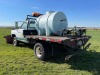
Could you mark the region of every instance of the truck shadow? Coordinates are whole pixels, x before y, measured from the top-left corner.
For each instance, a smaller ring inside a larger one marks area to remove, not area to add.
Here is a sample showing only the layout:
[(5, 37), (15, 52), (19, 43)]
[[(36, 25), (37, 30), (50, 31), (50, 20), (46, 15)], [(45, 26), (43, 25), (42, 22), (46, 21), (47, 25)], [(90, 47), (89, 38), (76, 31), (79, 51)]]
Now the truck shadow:
[[(53, 63), (62, 64), (67, 64), (71, 65), (69, 69), (78, 70), (86, 71), (91, 72), (92, 72), (93, 75), (99, 75), (100, 73), (100, 52), (96, 52), (95, 50), (91, 50), (87, 51), (88, 50), (85, 51), (80, 54), (78, 54), (70, 58), (69, 61), (66, 61), (65, 58), (67, 55), (64, 53), (54, 56), (46, 60), (45, 62)], [(27, 49), (27, 47), (31, 49), (33, 49), (33, 46), (31, 46), (26, 44), (24, 45), (20, 45), (20, 47), (26, 47)]]
[(71, 57), (69, 61), (65, 61), (65, 59), (63, 59), (67, 56), (64, 54), (65, 55), (54, 56), (52, 59), (48, 60), (48, 62), (60, 64), (67, 64), (71, 65), (70, 69), (78, 70), (82, 70), (90, 72), (94, 73), (92, 74), (95, 75), (99, 75), (100, 73), (100, 52), (95, 52), (95, 50), (89, 50), (91, 51), (86, 51), (81, 54), (78, 54), (72, 57)]

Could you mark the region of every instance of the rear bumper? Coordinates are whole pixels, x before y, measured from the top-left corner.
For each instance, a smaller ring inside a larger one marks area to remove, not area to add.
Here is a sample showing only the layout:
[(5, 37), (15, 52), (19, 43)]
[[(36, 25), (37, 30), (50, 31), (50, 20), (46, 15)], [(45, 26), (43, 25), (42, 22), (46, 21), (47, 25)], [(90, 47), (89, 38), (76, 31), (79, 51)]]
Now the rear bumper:
[(63, 44), (66, 46), (70, 47), (74, 49), (81, 49), (79, 48), (84, 47), (91, 37), (92, 36), (81, 36), (83, 37), (79, 37), (71, 38), (72, 39), (62, 41), (62, 45)]

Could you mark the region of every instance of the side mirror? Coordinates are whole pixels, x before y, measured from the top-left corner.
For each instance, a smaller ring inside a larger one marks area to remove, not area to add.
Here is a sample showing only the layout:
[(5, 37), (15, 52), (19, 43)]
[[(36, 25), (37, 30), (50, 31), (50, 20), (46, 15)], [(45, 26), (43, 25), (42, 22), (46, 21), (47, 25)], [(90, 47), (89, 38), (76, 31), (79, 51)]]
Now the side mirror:
[(15, 29), (16, 29), (20, 28), (18, 26), (18, 22), (15, 22)]

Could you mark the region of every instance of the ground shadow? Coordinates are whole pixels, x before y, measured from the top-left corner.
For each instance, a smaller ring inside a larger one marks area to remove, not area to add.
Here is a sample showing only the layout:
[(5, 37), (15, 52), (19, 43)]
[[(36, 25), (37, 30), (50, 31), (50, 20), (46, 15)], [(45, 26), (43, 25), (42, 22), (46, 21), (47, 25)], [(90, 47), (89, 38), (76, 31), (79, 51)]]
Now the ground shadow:
[[(46, 62), (52, 63), (63, 64), (67, 64), (71, 65), (70, 69), (77, 70), (79, 70), (91, 72), (94, 74), (92, 75), (100, 75), (100, 52), (96, 52), (95, 50), (90, 50), (88, 51), (84, 51), (80, 54), (74, 55), (76, 56), (71, 57), (69, 61), (66, 61), (65, 58), (67, 55), (64, 53), (54, 56), (51, 58), (45, 61)], [(31, 45), (31, 46), (28, 44), (23, 44), (18, 47), (25, 47), (23, 48), (27, 47), (31, 49), (33, 49), (34, 46)]]
[(52, 59), (48, 60), (48, 62), (61, 64), (65, 63), (63, 64), (67, 63), (65, 64), (70, 64), (71, 65), (70, 69), (79, 70), (84, 70), (89, 72), (93, 72), (93, 75), (99, 75), (100, 73), (100, 52), (95, 52), (95, 50), (91, 50), (89, 51), (84, 51), (83, 53), (75, 55), (76, 56), (71, 57), (69, 61), (65, 61), (66, 54), (61, 55), (57, 56), (54, 56)]
[(33, 49), (34, 47), (34, 45), (32, 45), (25, 43), (20, 43), (18, 47), (26, 48)]

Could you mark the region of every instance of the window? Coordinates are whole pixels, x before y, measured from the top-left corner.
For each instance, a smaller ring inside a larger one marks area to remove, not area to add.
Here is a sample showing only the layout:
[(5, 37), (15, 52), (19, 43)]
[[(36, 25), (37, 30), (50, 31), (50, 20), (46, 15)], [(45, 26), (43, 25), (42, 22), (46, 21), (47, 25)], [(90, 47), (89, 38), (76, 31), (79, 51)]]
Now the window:
[(36, 25), (35, 27), (36, 23), (35, 21), (30, 21), (28, 26), (28, 30), (36, 30)]
[(29, 27), (35, 27), (35, 21), (30, 21)]
[(22, 23), (21, 29), (25, 29), (26, 31), (27, 27), (27, 22), (23, 22), (23, 25)]

